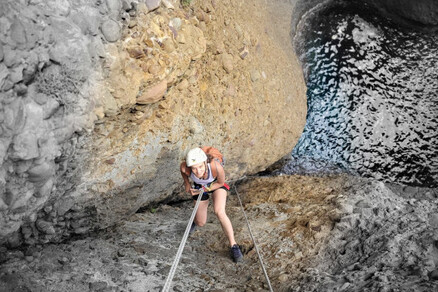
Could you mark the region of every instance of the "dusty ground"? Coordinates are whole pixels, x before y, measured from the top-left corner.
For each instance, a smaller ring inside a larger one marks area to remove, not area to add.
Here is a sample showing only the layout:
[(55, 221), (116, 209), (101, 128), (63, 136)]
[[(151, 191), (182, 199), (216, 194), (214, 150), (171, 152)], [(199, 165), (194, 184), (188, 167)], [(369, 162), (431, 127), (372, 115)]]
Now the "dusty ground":
[[(341, 175), (329, 177), (282, 176), (249, 180), (238, 187), (254, 234), (259, 244), (274, 291), (436, 291), (438, 287), (438, 224), (437, 205), (438, 191), (385, 185), (379, 182)], [(186, 201), (143, 210), (113, 229), (85, 238), (72, 240), (65, 243), (2, 253), (0, 275), (0, 291), (159, 291), (163, 286), (192, 210), (192, 202)], [(267, 286), (246, 226), (236, 195), (232, 191), (227, 206), (227, 211), (234, 225), (237, 239), (246, 254), (244, 263), (234, 264), (229, 256), (227, 244), (219, 223), (210, 210), (208, 223), (190, 237), (181, 258), (172, 286), (173, 291), (267, 291)]]

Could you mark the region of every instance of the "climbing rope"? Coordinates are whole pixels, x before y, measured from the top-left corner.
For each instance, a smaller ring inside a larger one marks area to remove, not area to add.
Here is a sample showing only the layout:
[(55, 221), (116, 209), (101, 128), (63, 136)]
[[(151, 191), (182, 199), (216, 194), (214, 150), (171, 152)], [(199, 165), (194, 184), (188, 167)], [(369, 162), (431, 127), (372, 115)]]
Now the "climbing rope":
[(266, 271), (261, 254), (260, 253), (254, 237), (252, 231), (246, 214), (244, 210), (244, 208), (240, 197), (234, 182), (234, 189), (238, 198), (241, 208), (242, 212), (244, 215), (248, 228), (250, 235), (255, 247), (260, 263), (270, 291), (273, 292), (273, 290), (270, 282), (269, 277)]
[[(173, 262), (172, 266), (170, 270), (164, 286), (161, 292), (166, 292), (170, 291), (172, 281), (178, 264), (184, 248), (195, 216), (201, 200), (203, 194), (200, 193), (196, 202), (195, 206), (193, 210), (187, 226), (176, 255)], [(273, 292), (273, 290), (261, 255), (257, 244), (253, 235), (249, 221), (246, 214), (239, 194), (235, 185), (237, 181), (238, 181), (243, 179), (247, 177), (243, 177), (243, 178), (236, 180), (233, 184), (242, 212), (244, 215), (247, 226), (257, 254), (265, 277), (270, 291)]]
[(164, 286), (162, 292), (166, 292), (170, 291), (172, 281), (178, 264), (182, 253), (186, 243), (191, 227), (198, 208), (203, 194), (201, 192), (199, 195), (192, 213), (185, 231), (183, 238), (181, 242), (169, 273)]

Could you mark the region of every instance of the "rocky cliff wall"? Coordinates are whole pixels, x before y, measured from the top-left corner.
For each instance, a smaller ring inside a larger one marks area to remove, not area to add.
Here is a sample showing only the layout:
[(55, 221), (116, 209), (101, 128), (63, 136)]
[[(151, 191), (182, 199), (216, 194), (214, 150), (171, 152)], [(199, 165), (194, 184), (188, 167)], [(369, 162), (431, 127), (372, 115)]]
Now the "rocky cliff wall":
[(75, 234), (84, 234), (94, 229), (109, 226), (147, 204), (176, 196), (180, 190), (179, 164), (188, 149), (198, 145), (210, 144), (222, 149), (227, 159), (227, 174), (230, 179), (262, 170), (289, 152), (297, 141), (304, 126), (306, 111), (305, 85), (288, 37), (288, 26), (274, 31), (270, 11), (263, 1), (183, 1), (188, 5), (182, 6), (179, 1), (128, 1), (124, 0), (88, 1), (3, 1), (0, 5), (0, 225), (0, 243), (7, 243), (11, 246), (57, 241)]

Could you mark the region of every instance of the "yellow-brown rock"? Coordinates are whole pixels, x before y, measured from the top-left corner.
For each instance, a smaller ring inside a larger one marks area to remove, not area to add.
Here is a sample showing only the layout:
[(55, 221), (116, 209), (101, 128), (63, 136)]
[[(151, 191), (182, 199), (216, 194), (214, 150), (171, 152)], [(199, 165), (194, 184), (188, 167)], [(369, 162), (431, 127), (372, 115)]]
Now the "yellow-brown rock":
[(167, 80), (163, 80), (147, 88), (143, 89), (143, 90), (142, 94), (138, 97), (137, 98), (137, 103), (140, 104), (149, 104), (154, 103), (160, 100), (164, 95), (167, 89)]
[[(189, 149), (201, 145), (212, 145), (220, 149), (227, 159), (226, 174), (228, 179), (235, 179), (243, 175), (262, 171), (291, 151), (298, 140), (305, 125), (306, 107), (306, 90), (301, 69), (293, 50), (289, 35), (289, 26), (292, 9), (279, 12), (273, 5), (266, 5), (265, 1), (256, 0), (249, 5), (243, 0), (215, 1), (214, 9), (202, 1), (192, 1), (190, 7), (170, 9), (163, 7), (148, 13), (138, 13), (136, 26), (125, 28), (124, 37), (109, 50), (105, 61), (108, 65), (105, 84), (120, 106), (119, 115), (110, 117), (108, 121), (109, 135), (94, 135), (89, 157), (85, 162), (88, 175), (82, 179), (84, 185), (99, 184), (99, 193), (88, 195), (96, 199), (100, 225), (107, 226), (117, 218), (131, 213), (150, 202), (167, 198), (182, 185), (178, 167)], [(146, 54), (138, 59), (136, 54), (129, 54), (128, 48), (141, 48)], [(102, 163), (110, 158), (116, 159), (113, 165)], [(252, 72), (258, 72), (257, 81), (253, 82)], [(274, 11), (276, 16), (275, 25), (270, 17)], [(141, 107), (142, 115), (138, 114), (136, 107)], [(242, 60), (242, 47), (247, 53)], [(196, 15), (202, 15), (203, 21), (199, 21)]]

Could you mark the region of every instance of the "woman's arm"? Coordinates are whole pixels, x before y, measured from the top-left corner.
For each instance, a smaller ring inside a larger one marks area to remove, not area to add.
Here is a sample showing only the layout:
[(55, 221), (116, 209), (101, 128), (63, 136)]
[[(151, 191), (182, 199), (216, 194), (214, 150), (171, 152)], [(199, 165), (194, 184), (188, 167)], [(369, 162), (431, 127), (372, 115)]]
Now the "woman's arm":
[(180, 171), (184, 181), (185, 192), (190, 193), (191, 187), (189, 179), (187, 173), (187, 167), (185, 162), (182, 162), (180, 166)]

